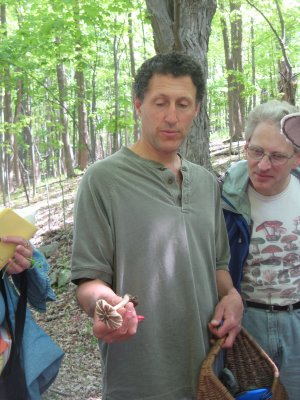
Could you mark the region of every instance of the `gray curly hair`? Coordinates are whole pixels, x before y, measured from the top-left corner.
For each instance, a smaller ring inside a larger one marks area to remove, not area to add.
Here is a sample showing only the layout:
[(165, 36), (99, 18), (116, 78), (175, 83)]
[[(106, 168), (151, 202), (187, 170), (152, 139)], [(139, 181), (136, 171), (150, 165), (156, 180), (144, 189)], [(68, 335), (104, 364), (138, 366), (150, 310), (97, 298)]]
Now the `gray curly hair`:
[(245, 141), (249, 142), (254, 131), (258, 124), (262, 122), (268, 121), (273, 123), (280, 128), (280, 122), (283, 117), (288, 114), (299, 112), (298, 108), (285, 101), (274, 100), (270, 100), (255, 107), (249, 114), (246, 125), (245, 130)]

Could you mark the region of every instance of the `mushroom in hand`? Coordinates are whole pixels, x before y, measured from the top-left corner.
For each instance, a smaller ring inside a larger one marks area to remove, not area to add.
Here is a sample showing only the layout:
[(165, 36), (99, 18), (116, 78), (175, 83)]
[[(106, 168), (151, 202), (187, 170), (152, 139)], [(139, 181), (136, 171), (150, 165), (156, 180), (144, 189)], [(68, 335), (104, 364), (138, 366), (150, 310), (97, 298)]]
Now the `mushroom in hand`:
[(116, 311), (123, 307), (131, 300), (136, 306), (137, 303), (136, 298), (126, 294), (125, 295), (120, 303), (114, 306), (110, 305), (106, 300), (102, 299), (97, 300), (96, 305), (96, 313), (100, 320), (105, 323), (108, 328), (112, 329), (118, 329), (122, 325), (123, 319), (121, 315)]

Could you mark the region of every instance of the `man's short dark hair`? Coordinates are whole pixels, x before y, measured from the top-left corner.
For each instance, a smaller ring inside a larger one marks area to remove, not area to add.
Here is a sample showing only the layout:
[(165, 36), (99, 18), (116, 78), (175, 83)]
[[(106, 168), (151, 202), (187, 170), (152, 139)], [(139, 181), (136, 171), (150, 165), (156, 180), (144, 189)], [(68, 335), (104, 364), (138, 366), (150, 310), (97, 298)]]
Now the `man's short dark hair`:
[(139, 68), (135, 77), (133, 86), (135, 97), (142, 101), (144, 100), (144, 96), (148, 88), (150, 79), (156, 74), (165, 75), (172, 75), (175, 77), (186, 76), (190, 76), (196, 88), (196, 101), (201, 103), (205, 92), (205, 83), (204, 76), (201, 65), (191, 56), (183, 53), (173, 52), (172, 53), (158, 54), (144, 62)]

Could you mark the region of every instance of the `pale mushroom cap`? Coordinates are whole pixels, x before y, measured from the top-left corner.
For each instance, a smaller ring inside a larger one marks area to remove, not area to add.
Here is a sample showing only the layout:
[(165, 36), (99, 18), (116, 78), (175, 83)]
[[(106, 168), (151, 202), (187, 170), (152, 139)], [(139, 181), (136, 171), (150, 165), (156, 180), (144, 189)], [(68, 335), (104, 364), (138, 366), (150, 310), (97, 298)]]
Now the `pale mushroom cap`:
[(117, 329), (122, 325), (123, 319), (121, 315), (115, 310), (113, 306), (110, 305), (107, 301), (103, 299), (99, 299), (96, 303), (96, 313), (101, 321), (105, 323), (108, 328), (113, 329)]

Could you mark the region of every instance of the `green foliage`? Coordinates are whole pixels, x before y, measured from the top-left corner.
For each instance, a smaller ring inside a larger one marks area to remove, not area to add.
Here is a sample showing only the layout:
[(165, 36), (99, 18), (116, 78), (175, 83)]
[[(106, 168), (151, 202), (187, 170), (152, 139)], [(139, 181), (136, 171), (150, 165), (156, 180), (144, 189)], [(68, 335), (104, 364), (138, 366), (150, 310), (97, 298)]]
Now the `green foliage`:
[[(220, 21), (221, 16), (225, 19), (230, 31), (230, 22), (234, 16), (230, 11), (229, 0), (219, 0), (219, 7), (213, 19), (208, 56), (209, 68), (208, 91), (210, 110), (211, 131), (221, 131), (220, 127), (224, 126), (226, 115), (226, 107), (227, 99), (224, 95), (227, 91), (227, 84), (225, 79), (228, 73), (233, 73), (236, 79), (244, 85), (243, 95), (247, 103), (251, 103), (252, 96), (256, 95), (258, 103), (270, 98), (281, 97), (277, 87), (278, 75), (278, 63), (283, 57), (277, 38), (266, 21), (259, 12), (249, 5), (247, 1), (241, 2), (243, 33), (243, 74), (239, 74), (235, 71), (226, 71), (223, 40)], [(293, 0), (288, 2), (279, 1), (286, 31), (285, 45), (295, 76), (300, 75), (300, 33), (299, 29), (300, 11), (300, 0)], [(266, 16), (279, 36), (282, 35), (280, 21), (274, 0), (252, 0), (251, 2)], [(253, 46), (255, 53), (255, 67), (256, 79), (253, 83), (253, 68), (251, 46)], [(253, 22), (254, 39), (252, 43), (251, 36), (251, 26)], [(299, 91), (296, 99), (299, 105)]]
[[(128, 13), (132, 14), (134, 53), (136, 69), (145, 58), (154, 54), (152, 32), (144, 0), (63, 0), (5, 0), (7, 15), (7, 26), (0, 26), (0, 89), (5, 85), (11, 89), (13, 111), (17, 103), (17, 85), (21, 81), (25, 99), (30, 101), (31, 115), (23, 116), (11, 126), (22, 149), (27, 150), (28, 144), (23, 134), (23, 128), (30, 125), (35, 142), (42, 157), (51, 149), (55, 162), (59, 158), (62, 147), (62, 129), (59, 117), (60, 104), (57, 77), (57, 66), (63, 64), (66, 72), (66, 87), (64, 95), (66, 110), (73, 148), (76, 156), (78, 133), (77, 96), (75, 71), (79, 69), (83, 70), (85, 81), (85, 99), (89, 121), (95, 128), (97, 138), (101, 137), (105, 148), (107, 133), (113, 133), (117, 124), (121, 137), (128, 134), (130, 141), (133, 124), (131, 93), (132, 77), (129, 52), (129, 32)], [(209, 64), (208, 93), (210, 124), (212, 132), (227, 130), (227, 74), (232, 73), (244, 86), (243, 95), (248, 105), (255, 94), (258, 102), (267, 98), (279, 96), (277, 85), (278, 75), (278, 61), (283, 57), (278, 41), (269, 26), (259, 13), (245, 1), (241, 2), (241, 15), (243, 26), (243, 74), (238, 74), (234, 71), (226, 71), (224, 60), (224, 49), (220, 21), (221, 16), (229, 23), (235, 16), (230, 13), (229, 0), (222, 0), (223, 10), (219, 7), (214, 17), (210, 36), (208, 59)], [(286, 32), (286, 49), (295, 74), (300, 74), (300, 33), (299, 29), (300, 11), (300, 0), (291, 0), (287, 2), (280, 1)], [(252, 0), (253, 4), (262, 11), (279, 34), (281, 34), (280, 22), (274, 0)], [(115, 69), (113, 54), (113, 39), (117, 38), (117, 61), (119, 85), (117, 99), (114, 85)], [(252, 80), (252, 66), (251, 49), (252, 44), (255, 51), (256, 81)], [(252, 43), (250, 33), (253, 20), (254, 39)], [(119, 114), (115, 115), (117, 101)], [(9, 75), (3, 73), (9, 68)], [(3, 123), (0, 127), (2, 133), (4, 128)]]

